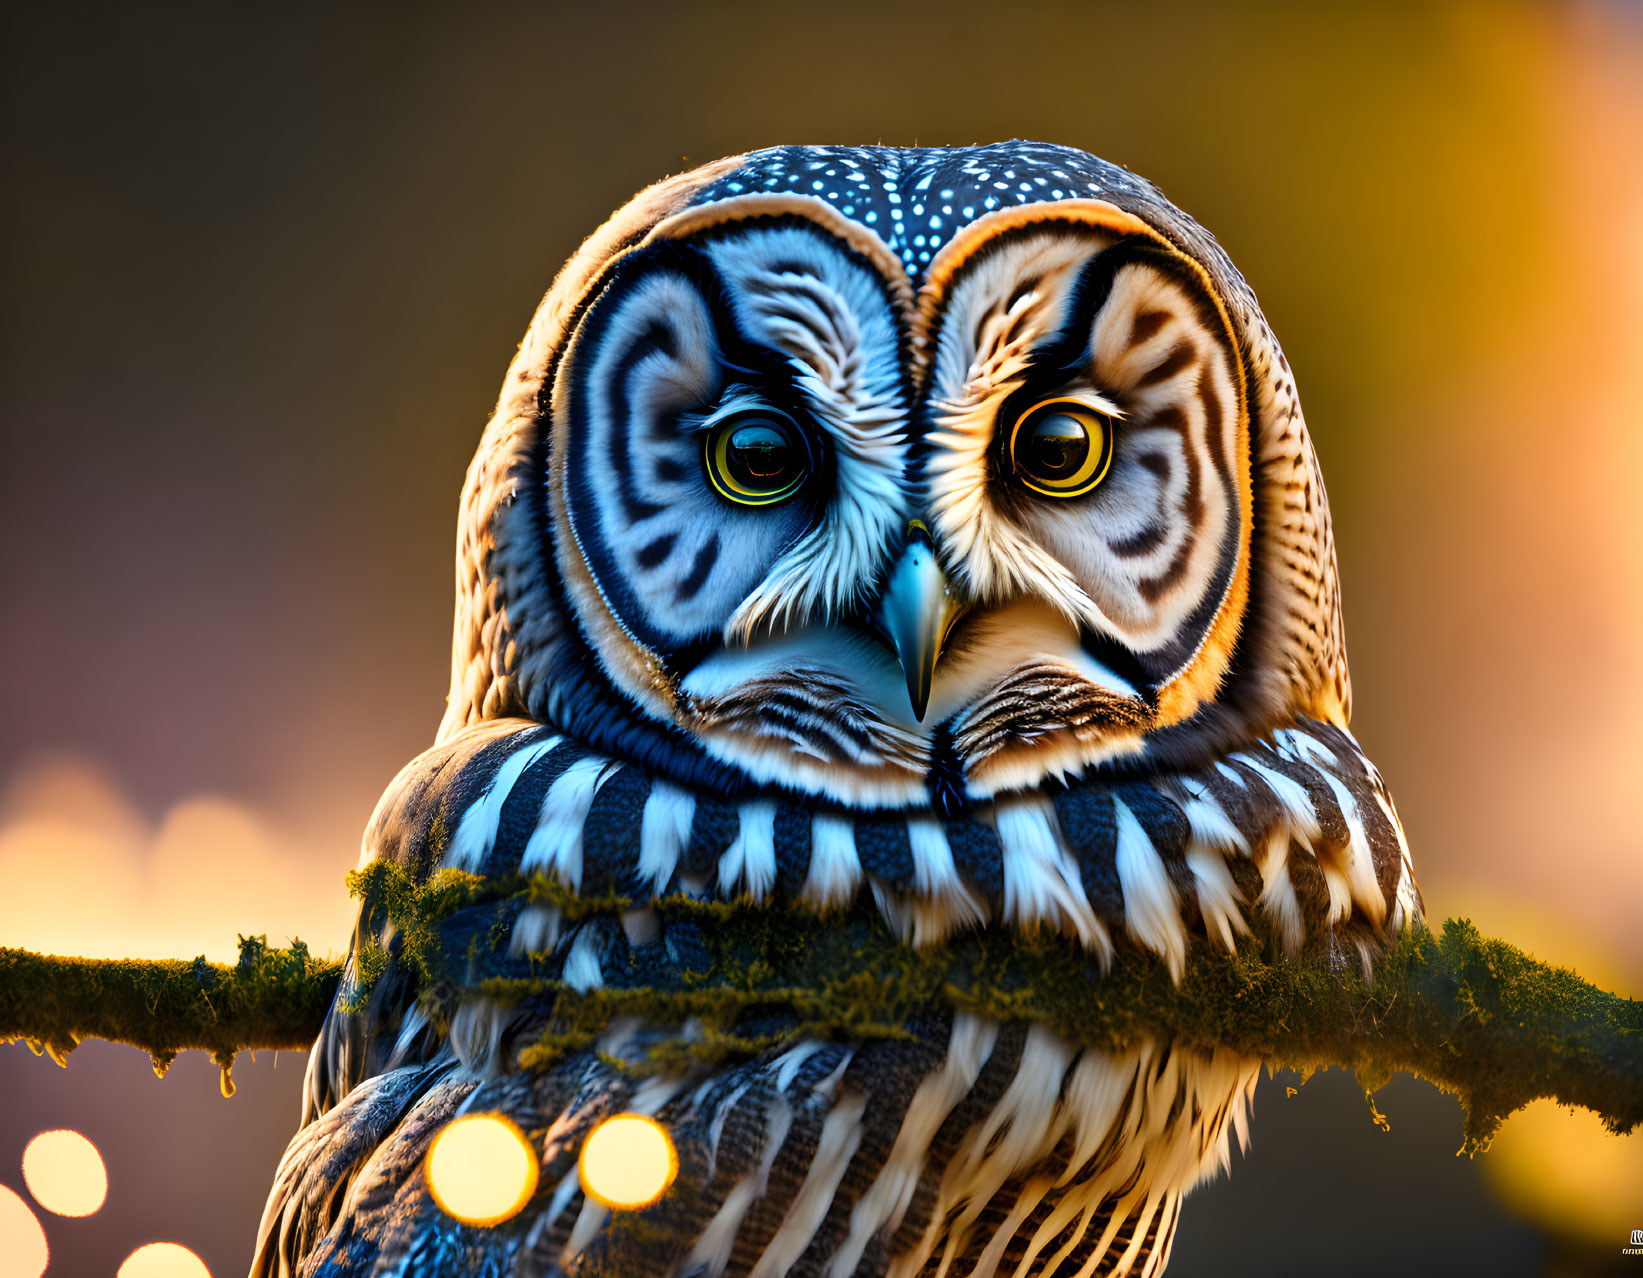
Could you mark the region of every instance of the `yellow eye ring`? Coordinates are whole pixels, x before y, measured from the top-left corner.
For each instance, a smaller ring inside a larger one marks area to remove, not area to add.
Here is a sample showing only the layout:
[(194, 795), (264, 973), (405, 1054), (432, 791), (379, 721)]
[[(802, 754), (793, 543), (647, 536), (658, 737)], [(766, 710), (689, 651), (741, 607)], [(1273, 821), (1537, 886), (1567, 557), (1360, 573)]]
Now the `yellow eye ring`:
[(811, 474), (811, 456), (803, 433), (789, 417), (775, 410), (761, 407), (739, 410), (704, 432), (704, 468), (711, 485), (725, 498), (740, 505), (763, 506), (779, 504), (795, 495)]
[(1110, 468), (1113, 452), (1115, 418), (1078, 398), (1058, 397), (1038, 402), (1018, 417), (1008, 438), (1006, 454), (1011, 473), (1027, 488), (1041, 495), (1065, 499), (1085, 495), (1101, 483)]

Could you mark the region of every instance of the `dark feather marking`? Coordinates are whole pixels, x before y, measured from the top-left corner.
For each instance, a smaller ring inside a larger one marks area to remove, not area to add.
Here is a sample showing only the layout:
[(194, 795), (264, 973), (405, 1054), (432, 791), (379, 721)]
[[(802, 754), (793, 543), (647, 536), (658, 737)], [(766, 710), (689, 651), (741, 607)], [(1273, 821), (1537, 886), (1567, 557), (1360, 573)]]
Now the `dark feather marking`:
[(766, 1193), (747, 1210), (737, 1231), (732, 1257), (732, 1272), (747, 1273), (775, 1235), (802, 1186), (819, 1148), (821, 1128), (832, 1105), (831, 1098), (817, 1097), (813, 1088), (855, 1050), (846, 1044), (826, 1044), (805, 1062), (783, 1095), (793, 1111), (791, 1125), (771, 1167)]
[(967, 801), (962, 762), (954, 745), (950, 726), (944, 723), (936, 725), (930, 737), (930, 757), (927, 769), (927, 785), (933, 809), (944, 817), (956, 817), (966, 805)]
[(874, 745), (877, 734), (874, 729), (881, 725), (862, 718), (833, 713), (833, 707), (809, 699), (799, 691), (788, 688), (782, 690), (769, 692), (764, 707), (766, 711), (787, 711), (786, 721), (796, 725), (811, 725), (829, 729), (862, 751), (870, 751)]
[(1133, 322), (1130, 340), (1131, 345), (1141, 345), (1152, 337), (1170, 320), (1174, 317), (1171, 311), (1152, 310), (1137, 313)]
[(777, 892), (785, 897), (795, 898), (801, 893), (808, 876), (811, 852), (811, 815), (808, 809), (784, 805), (778, 809), (775, 817), (773, 835), (777, 865)]
[(1038, 288), (1042, 281), (1042, 275), (1029, 275), (1024, 277), (1017, 283), (1004, 304), (1002, 313), (1007, 313), (1014, 308), (1016, 304), (1029, 294)]
[(1224, 414), (1222, 404), (1208, 377), (1200, 377), (1197, 390), (1204, 411), (1206, 447), (1210, 450), (1212, 460), (1225, 488), (1230, 491), (1232, 487), (1231, 465), (1227, 450), (1227, 441), (1223, 433)]
[(1154, 451), (1149, 451), (1137, 455), (1135, 459), (1137, 463), (1150, 472), (1162, 483), (1167, 483), (1172, 467), (1169, 459), (1165, 454)]
[(1259, 855), (1259, 842), (1267, 828), (1271, 814), (1244, 789), (1212, 766), (1195, 776), (1248, 844), (1252, 855)]
[(695, 808), (689, 840), (682, 861), (682, 868), (694, 874), (706, 874), (716, 870), (719, 860), (739, 833), (740, 825), (739, 811), (735, 805), (699, 796)]
[(625, 516), (631, 525), (660, 513), (664, 508), (641, 498), (635, 489), (630, 471), (627, 446), (633, 442), (626, 431), (617, 427), (632, 420), (628, 383), (638, 365), (653, 355), (660, 354), (669, 358), (677, 358), (677, 345), (673, 332), (664, 322), (656, 321), (648, 325), (618, 362), (612, 380), (607, 460), (617, 483), (617, 490)]
[(1154, 603), (1184, 576), (1203, 521), (1205, 510), (1201, 489), (1201, 467), (1196, 448), (1182, 428), (1182, 454), (1186, 469), (1186, 483), (1182, 501), (1182, 509), (1187, 525), (1180, 543), (1170, 563), (1160, 575), (1137, 582), (1137, 589), (1149, 603)]
[[(779, 705), (769, 705), (761, 709), (756, 717), (762, 736), (785, 739), (797, 748), (829, 762), (853, 761), (863, 758), (864, 750), (852, 747), (850, 743), (832, 730), (839, 725), (817, 722), (814, 716), (801, 714)], [(869, 751), (867, 758), (873, 758)]]
[(1017, 1022), (999, 1026), (993, 1048), (966, 1097), (949, 1113), (930, 1142), (920, 1176), (902, 1222), (892, 1241), (892, 1251), (902, 1252), (916, 1244), (930, 1224), (940, 1180), (966, 1134), (994, 1108), (1018, 1072), (1026, 1041), (1027, 1025)]
[(1150, 708), (1137, 699), (1121, 696), (1088, 681), (1074, 670), (1053, 662), (1038, 662), (1019, 667), (998, 681), (986, 697), (975, 704), (958, 724), (953, 738), (967, 769), (1009, 745), (1065, 729), (1081, 737), (1097, 737), (1106, 729), (1127, 730), (1148, 725), (1153, 717)]
[(606, 781), (595, 794), (583, 827), (583, 856), (581, 892), (594, 897), (612, 889), (639, 902), (650, 896), (650, 888), (636, 876), (643, 810), (651, 789), (651, 780), (640, 768), (624, 767)]
[(1142, 556), (1151, 552), (1163, 543), (1169, 531), (1168, 525), (1160, 521), (1149, 524), (1132, 536), (1108, 543), (1109, 548), (1114, 554), (1125, 558)]
[(772, 274), (798, 276), (818, 280), (822, 278), (813, 264), (797, 259), (783, 259), (778, 261), (771, 262), (766, 269)]
[(945, 831), (956, 865), (969, 883), (977, 889), (995, 910), (1002, 908), (1003, 880), (1001, 843), (994, 827), (973, 817), (961, 817), (945, 823)]
[(1163, 360), (1136, 380), (1136, 389), (1146, 388), (1169, 379), (1193, 365), (1198, 359), (1197, 347), (1190, 340), (1181, 340)]
[(932, 1040), (928, 1033), (917, 1033), (914, 1042), (868, 1043), (858, 1049), (839, 1084), (839, 1095), (860, 1094), (867, 1099), (860, 1121), (860, 1141), (834, 1193), (826, 1213), (797, 1262), (786, 1271), (787, 1278), (818, 1278), (827, 1271), (829, 1261), (849, 1234), (851, 1211), (886, 1164), (916, 1089), (928, 1075), (941, 1068), (945, 1061), (945, 1039)]
[[(626, 1246), (622, 1253), (606, 1252), (602, 1267), (576, 1265), (576, 1272), (639, 1278), (664, 1278), (675, 1271), (686, 1250), (682, 1243), (700, 1238), (734, 1186), (754, 1170), (769, 1138), (770, 1107), (776, 1096), (772, 1078), (757, 1060), (721, 1069), (706, 1085), (702, 1094), (687, 1104), (675, 1101), (664, 1112), (664, 1120), (677, 1114), (671, 1127), (689, 1143), (689, 1158), (681, 1147), (680, 1172), (691, 1171), (693, 1178), (645, 1211), (644, 1227), (639, 1230), (609, 1230), (610, 1235), (621, 1233)], [(711, 1145), (711, 1130), (723, 1115), (723, 1124), (716, 1143)], [(658, 1237), (678, 1240), (672, 1248), (655, 1245)]]
[(1309, 937), (1319, 937), (1330, 931), (1328, 919), (1330, 906), (1328, 888), (1322, 872), (1314, 856), (1291, 839), (1287, 855), (1288, 873), (1302, 912), (1305, 933)]
[[(1184, 411), (1178, 406), (1171, 404), (1157, 409), (1141, 424), (1150, 429), (1160, 429), (1172, 431), (1181, 436), (1184, 447), (1190, 443), (1188, 423)], [(1169, 470), (1165, 460), (1165, 474)]]
[(666, 560), (674, 545), (677, 537), (677, 533), (669, 532), (661, 535), (640, 548), (635, 554), (636, 561), (641, 568), (648, 570), (653, 569)]
[(1312, 764), (1293, 761), (1278, 751), (1267, 747), (1251, 752), (1258, 754), (1261, 763), (1293, 781), (1303, 788), (1317, 817), (1325, 844), (1340, 848), (1349, 842), (1350, 834), (1343, 815), (1333, 792)]
[(702, 729), (726, 725), (761, 735), (777, 737), (812, 747), (825, 760), (833, 762), (884, 762), (913, 771), (924, 763), (921, 743), (895, 731), (871, 706), (861, 701), (851, 685), (826, 672), (807, 668), (789, 670), (779, 677), (756, 678), (743, 683), (722, 697), (697, 699), (688, 708)]
[(888, 817), (858, 818), (855, 823), (854, 836), (859, 862), (864, 870), (889, 883), (906, 886), (911, 883), (914, 869), (905, 817), (898, 815)]
[(367, 837), (376, 856), (398, 862), (419, 879), (428, 875), (466, 812), (490, 786), (504, 763), (514, 752), (542, 738), (548, 730), (535, 726), (526, 729), (491, 737), (459, 738), (428, 757), (424, 768), (397, 782), (399, 788), (393, 800), (381, 805), (382, 817), (370, 830)]
[(1373, 773), (1351, 739), (1337, 727), (1322, 723), (1307, 723), (1302, 730), (1328, 748), (1337, 763), (1332, 772), (1354, 798), (1375, 869), (1377, 883), (1383, 897), (1389, 905), (1395, 898), (1403, 866), (1403, 854), (1397, 834), (1378, 800), (1386, 791), (1377, 774)]
[(1238, 774), (1256, 814), (1262, 832), (1270, 830), (1283, 819), (1284, 807), (1263, 777), (1248, 765), (1236, 759), (1228, 759), (1225, 764)]
[(1403, 853), (1396, 833), (1375, 797), (1379, 788), (1366, 778), (1363, 787), (1354, 791), (1376, 872), (1377, 882), (1383, 897), (1389, 904), (1394, 901), (1403, 866)]
[(496, 837), (481, 872), (489, 876), (514, 872), (538, 823), (543, 803), (551, 786), (573, 764), (590, 753), (567, 739), (529, 765), (516, 781), (501, 809)]
[(1185, 860), (1185, 851), (1190, 835), (1190, 824), (1180, 808), (1145, 782), (1132, 782), (1114, 787), (1114, 795), (1123, 802), (1146, 833), (1165, 868), (1180, 900), (1182, 915), (1190, 927), (1198, 923), (1196, 886), (1192, 873)]
[(716, 561), (719, 550), (719, 533), (713, 532), (696, 553), (689, 573), (678, 585), (675, 591), (675, 601), (679, 603), (687, 602), (695, 597), (705, 583)]
[(1090, 903), (1109, 930), (1116, 931), (1124, 918), (1124, 899), (1116, 868), (1117, 826), (1110, 790), (1103, 786), (1081, 786), (1057, 790), (1051, 796), (1063, 836), (1072, 845), (1080, 870), (1081, 880)]

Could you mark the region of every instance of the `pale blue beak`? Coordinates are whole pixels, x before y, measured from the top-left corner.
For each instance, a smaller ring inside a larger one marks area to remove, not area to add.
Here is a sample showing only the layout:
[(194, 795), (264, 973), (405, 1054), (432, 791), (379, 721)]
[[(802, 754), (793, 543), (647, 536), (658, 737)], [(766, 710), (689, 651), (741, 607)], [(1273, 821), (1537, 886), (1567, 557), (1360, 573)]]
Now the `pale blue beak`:
[(904, 671), (914, 718), (922, 722), (930, 700), (934, 671), (952, 625), (969, 607), (952, 588), (938, 560), (925, 525), (916, 520), (909, 525), (907, 542), (890, 575), (878, 605), (877, 620), (894, 648)]

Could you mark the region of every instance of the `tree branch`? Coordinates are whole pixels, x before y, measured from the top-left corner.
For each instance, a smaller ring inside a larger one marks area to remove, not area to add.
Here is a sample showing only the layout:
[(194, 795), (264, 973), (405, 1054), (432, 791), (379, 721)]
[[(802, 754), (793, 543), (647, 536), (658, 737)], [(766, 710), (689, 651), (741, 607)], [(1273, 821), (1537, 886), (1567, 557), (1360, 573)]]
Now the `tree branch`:
[(149, 1053), (160, 1077), (181, 1050), (205, 1049), (221, 1069), (224, 1095), (232, 1095), (231, 1065), (238, 1050), (306, 1050), (311, 1046), (339, 984), (342, 963), (314, 960), (299, 940), (289, 949), (270, 949), (264, 937), (240, 937), (240, 962), (231, 966), (195, 960), (99, 960), (39, 955), (19, 949), (0, 948), (0, 1041), (24, 1040), (38, 1054), (47, 1054), (61, 1066), (80, 1041), (89, 1037), (126, 1044)]
[[(1130, 954), (1103, 974), (1091, 956), (1062, 937), (987, 930), (914, 951), (893, 938), (868, 909), (824, 918), (791, 910), (670, 898), (653, 903), (665, 926), (685, 924), (701, 942), (700, 961), (669, 978), (640, 963), (606, 973), (606, 985), (582, 994), (534, 974), (541, 967), (502, 968), (464, 945), (460, 973), (444, 961), (453, 938), (440, 923), (513, 898), (555, 902), (584, 914), (621, 912), (621, 898), (560, 900), (566, 889), (540, 878), (501, 883), (446, 871), (415, 887), (396, 865), (380, 862), (352, 880), (368, 917), (391, 917), (405, 942), (401, 960), (415, 973), (424, 1007), (439, 1024), (462, 998), (477, 993), (509, 1004), (532, 1000), (545, 1029), (520, 1059), (534, 1065), (590, 1042), (613, 1014), (638, 1011), (666, 1024), (703, 1023), (707, 1038), (678, 1044), (675, 1055), (731, 1054), (764, 1046), (736, 1034), (743, 1011), (788, 1007), (795, 1033), (895, 1036), (918, 1010), (942, 1005), (999, 1019), (1037, 1020), (1081, 1045), (1115, 1049), (1148, 1034), (1200, 1049), (1226, 1047), (1304, 1071), (1334, 1064), (1351, 1068), (1370, 1094), (1398, 1071), (1409, 1071), (1460, 1097), (1467, 1111), (1464, 1149), (1481, 1150), (1510, 1111), (1541, 1097), (1594, 1110), (1618, 1134), (1643, 1122), (1643, 1003), (1615, 996), (1458, 921), (1396, 937), (1376, 963), (1372, 985), (1340, 956), (1270, 957), (1251, 939), (1232, 955), (1199, 945), (1177, 985), (1157, 961)], [(180, 1049), (203, 1048), (227, 1073), (237, 1050), (309, 1047), (337, 990), (340, 964), (313, 960), (299, 941), (289, 950), (269, 949), (261, 938), (241, 938), (241, 961), (232, 967), (195, 961), (85, 960), (0, 949), (0, 1039), (25, 1039), (60, 1062), (86, 1036), (126, 1043), (150, 1053), (161, 1073)], [(366, 949), (358, 963), (366, 989), (387, 959)]]

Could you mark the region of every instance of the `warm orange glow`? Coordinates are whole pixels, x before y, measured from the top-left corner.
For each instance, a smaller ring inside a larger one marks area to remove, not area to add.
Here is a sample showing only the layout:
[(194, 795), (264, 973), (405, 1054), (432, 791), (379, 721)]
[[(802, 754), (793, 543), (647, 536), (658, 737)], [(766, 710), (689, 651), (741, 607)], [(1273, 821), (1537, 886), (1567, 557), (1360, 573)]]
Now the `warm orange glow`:
[(88, 1216), (97, 1211), (105, 1202), (108, 1184), (105, 1164), (95, 1144), (82, 1134), (69, 1128), (41, 1132), (30, 1141), (23, 1154), (22, 1171), (28, 1190), (42, 1207), (58, 1215), (72, 1217)]
[(1553, 1233), (1578, 1236), (1598, 1245), (1627, 1239), (1638, 1221), (1638, 1187), (1643, 1184), (1643, 1135), (1615, 1136), (1590, 1111), (1565, 1109), (1546, 1099), (1532, 1104), (1508, 1119), (1483, 1160), (1483, 1168), (1504, 1202), (1527, 1219), (1534, 1220)]
[(518, 1126), (500, 1114), (473, 1114), (454, 1119), (435, 1139), (426, 1158), (426, 1173), (431, 1192), (439, 1206), (450, 1216), (469, 1224), (495, 1225), (519, 1213), (536, 1189), (539, 1165), (535, 1150)]
[(198, 1255), (188, 1248), (175, 1243), (158, 1242), (145, 1245), (132, 1252), (118, 1270), (116, 1278), (211, 1278), (210, 1271)]
[(0, 1185), (0, 1254), (6, 1266), (4, 1272), (17, 1278), (38, 1278), (45, 1271), (49, 1257), (48, 1245), (40, 1222), (22, 1198), (4, 1185)]
[[(214, 961), (235, 962), (237, 933), (303, 937), (319, 952), (344, 946), (351, 924), (351, 905), (332, 864), (321, 864), (305, 850), (311, 842), (276, 815), (251, 803), (210, 796), (186, 797), (154, 824), (135, 806), (125, 789), (90, 765), (59, 759), (44, 761), (0, 785), (0, 878), (8, 887), (0, 896), (0, 934), (6, 944), (55, 954), (160, 958), (202, 953)], [(314, 842), (334, 845), (334, 839), (316, 835)]]
[(584, 1143), (579, 1162), (581, 1186), (588, 1195), (609, 1207), (629, 1209), (642, 1207), (659, 1198), (677, 1174), (677, 1156), (671, 1139), (661, 1124), (647, 1116), (629, 1113), (613, 1117), (597, 1126)]

